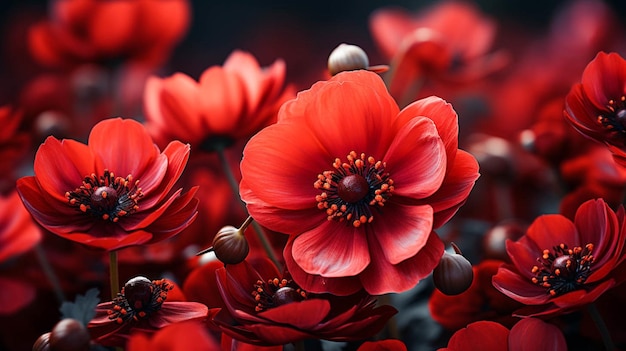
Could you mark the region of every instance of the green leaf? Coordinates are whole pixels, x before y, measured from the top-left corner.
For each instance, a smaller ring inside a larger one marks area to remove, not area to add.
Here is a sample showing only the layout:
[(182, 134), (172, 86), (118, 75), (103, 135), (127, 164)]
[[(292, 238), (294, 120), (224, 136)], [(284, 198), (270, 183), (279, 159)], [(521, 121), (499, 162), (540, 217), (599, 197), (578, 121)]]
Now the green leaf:
[(95, 309), (100, 301), (99, 296), (99, 290), (96, 288), (91, 288), (83, 295), (77, 295), (74, 303), (66, 301), (61, 304), (60, 311), (62, 315), (62, 319), (67, 318), (72, 318), (78, 320), (85, 326), (92, 320), (95, 315)]

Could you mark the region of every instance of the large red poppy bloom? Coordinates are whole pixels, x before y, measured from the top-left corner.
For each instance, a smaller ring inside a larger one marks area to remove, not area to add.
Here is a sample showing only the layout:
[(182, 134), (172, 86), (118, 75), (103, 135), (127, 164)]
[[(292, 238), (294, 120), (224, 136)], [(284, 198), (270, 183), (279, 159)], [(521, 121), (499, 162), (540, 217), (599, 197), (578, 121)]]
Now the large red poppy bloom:
[(451, 105), (436, 96), (420, 100), (400, 111), (379, 76), (366, 70), (339, 73), (328, 81), (319, 82), (282, 107), (279, 113), (278, 122), (255, 135), (246, 146), (241, 166), (243, 178), (239, 189), (252, 217), (262, 225), (272, 230), (292, 235), (284, 251), (289, 270), (296, 281), (307, 291), (349, 294), (364, 288), (372, 295), (404, 291), (411, 288), (434, 269), (443, 254), (443, 244), (433, 230), (449, 220), (466, 199), (478, 175), (478, 164), (472, 155), (457, 148), (457, 116)]
[[(207, 318), (209, 311), (205, 305), (197, 302), (175, 301), (167, 301), (168, 293), (174, 288), (173, 284), (164, 279), (151, 281), (144, 277), (135, 277), (127, 282), (122, 289), (112, 301), (97, 304), (95, 317), (88, 323), (87, 327), (93, 340), (97, 343), (106, 346), (124, 346), (133, 333), (153, 334), (159, 330), (173, 324), (188, 321), (202, 322)], [(207, 334), (202, 340), (210, 345)]]
[(581, 82), (573, 86), (566, 98), (565, 105), (565, 117), (579, 132), (588, 137), (596, 140), (605, 143), (614, 154), (616, 161), (626, 166), (626, 61), (618, 53), (611, 53), (599, 52), (595, 58), (589, 63), (583, 72)]
[(528, 229), (527, 233), (517, 241), (507, 241), (506, 247), (513, 264), (501, 266), (493, 279), (493, 284), (500, 292), (528, 306), (514, 312), (519, 315), (555, 315), (571, 312), (594, 301), (606, 291), (623, 281), (626, 270), (622, 263), (626, 257), (623, 250), (626, 241), (625, 212), (622, 206), (615, 213), (602, 199), (587, 201), (579, 207), (573, 222), (561, 215), (544, 215), (536, 219)]
[(261, 68), (253, 55), (240, 51), (234, 51), (227, 59), (223, 66), (211, 66), (203, 72), (198, 82), (183, 73), (178, 73), (166, 78), (151, 77), (147, 82), (144, 97), (144, 102), (147, 124), (156, 140), (164, 143), (173, 140), (182, 140), (195, 146), (202, 146), (209, 149), (222, 146), (213, 144), (229, 144), (240, 139), (246, 139), (264, 127), (275, 122), (277, 110), (286, 99), (291, 98), (291, 89), (284, 90), (286, 69), (283, 60), (278, 60), (266, 68)]
[(226, 322), (219, 315), (214, 321), (224, 332), (236, 339), (249, 343), (260, 345), (279, 345), (307, 339), (323, 339), (337, 341), (360, 340), (374, 335), (380, 331), (391, 316), (397, 312), (393, 307), (386, 305), (376, 307), (374, 298), (364, 293), (340, 297), (328, 294), (312, 294), (301, 289), (287, 274), (282, 275), (270, 261), (265, 258), (254, 267), (246, 261), (235, 265), (228, 265), (216, 271), (218, 286), (220, 293), (226, 304), (228, 313), (237, 323)]
[(49, 136), (38, 150), (34, 162), (34, 176), (23, 177), (17, 181), (17, 188), (26, 207), (40, 224), (53, 233), (65, 238), (85, 245), (110, 251), (128, 246), (152, 243), (174, 236), (188, 226), (195, 217), (198, 200), (193, 197), (198, 188), (193, 188), (185, 194), (181, 194), (182, 189), (172, 192), (172, 188), (183, 171), (189, 155), (190, 147), (177, 141), (170, 143), (162, 153), (153, 142), (143, 125), (133, 120), (117, 118), (103, 121), (94, 126), (89, 137), (88, 145), (69, 139), (60, 140)]
[(172, 48), (186, 33), (190, 18), (190, 5), (188, 0), (139, 0), (117, 1), (81, 0), (56, 0), (51, 2), (51, 12), (49, 20), (38, 23), (32, 27), (29, 33), (29, 45), (34, 57), (41, 63), (52, 66), (67, 66), (88, 62), (102, 62), (128, 59), (151, 65), (158, 65), (167, 58)]

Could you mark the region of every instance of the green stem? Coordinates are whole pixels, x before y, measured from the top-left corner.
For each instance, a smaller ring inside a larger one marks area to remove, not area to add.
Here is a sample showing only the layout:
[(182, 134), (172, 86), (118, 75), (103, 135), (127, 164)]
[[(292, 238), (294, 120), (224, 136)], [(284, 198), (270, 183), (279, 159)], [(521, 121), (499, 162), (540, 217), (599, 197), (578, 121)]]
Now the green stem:
[(119, 285), (118, 262), (117, 255), (117, 251), (109, 251), (110, 271), (110, 279), (111, 301), (115, 298), (120, 290)]
[(60, 282), (51, 265), (48, 260), (42, 245), (38, 243), (35, 247), (35, 252), (40, 265), (46, 277), (50, 283), (55, 293), (57, 299), (60, 304), (65, 300), (64, 294), (62, 290)]
[[(244, 202), (240, 200), (239, 185), (237, 181), (224, 152), (224, 148), (217, 148), (217, 152), (222, 166), (237, 202), (241, 205), (245, 212), (248, 212)], [(280, 269), (281, 265), (275, 254), (273, 249), (263, 229), (255, 220), (251, 224), (269, 259)], [(250, 221), (253, 218), (249, 217)]]
[(591, 304), (587, 305), (587, 310), (589, 313), (597, 328), (601, 335), (604, 344), (607, 351), (611, 351), (615, 350), (615, 346), (604, 321), (596, 307), (592, 302)]

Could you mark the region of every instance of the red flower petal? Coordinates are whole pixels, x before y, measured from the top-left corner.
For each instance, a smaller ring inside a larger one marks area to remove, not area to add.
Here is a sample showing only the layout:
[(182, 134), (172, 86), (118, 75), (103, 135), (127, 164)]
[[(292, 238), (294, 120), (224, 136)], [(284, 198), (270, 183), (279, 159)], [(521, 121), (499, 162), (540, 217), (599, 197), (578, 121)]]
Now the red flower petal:
[(240, 123), (240, 119), (244, 117), (244, 108), (247, 104), (244, 86), (241, 78), (237, 75), (230, 74), (221, 67), (217, 66), (213, 66), (204, 71), (199, 80), (200, 89), (199, 93), (202, 98), (199, 102), (200, 110), (204, 112), (202, 116), (204, 124), (215, 134), (220, 135), (228, 135), (233, 128)]
[(321, 323), (328, 315), (331, 310), (330, 304), (327, 300), (311, 298), (303, 301), (290, 303), (282, 306), (278, 306), (259, 313), (258, 317), (264, 318), (277, 324), (283, 324), (303, 330), (315, 329), (317, 325)]
[(489, 321), (479, 321), (468, 325), (467, 327), (459, 330), (449, 340), (447, 348), (439, 349), (439, 351), (469, 351), (471, 350), (508, 351), (508, 344), (509, 330), (500, 324)]
[(588, 65), (583, 72), (581, 81), (584, 93), (594, 105), (597, 109), (606, 110), (606, 105), (610, 99), (618, 99), (626, 93), (626, 62), (618, 53), (611, 53), (599, 52), (594, 59)]
[(498, 269), (497, 274), (492, 279), (493, 286), (499, 291), (513, 299), (528, 305), (534, 305), (547, 303), (550, 299), (550, 295), (546, 290), (546, 289), (532, 283), (530, 280), (511, 270), (505, 265)]
[(567, 346), (565, 337), (559, 328), (552, 324), (547, 323), (537, 318), (524, 318), (517, 323), (511, 328), (508, 339), (509, 351), (567, 351)]
[(372, 295), (379, 295), (391, 292), (400, 292), (405, 291), (415, 286), (420, 280), (429, 275), (436, 266), (443, 255), (444, 245), (435, 232), (431, 232), (425, 245), (416, 255), (395, 265), (393, 265), (385, 259), (380, 259), (385, 255), (384, 250), (374, 237), (367, 237), (370, 244), (371, 257), (377, 259), (372, 259), (369, 265), (359, 277), (363, 286), (368, 293)]
[(370, 262), (370, 254), (368, 250), (368, 242), (362, 229), (348, 226), (343, 223), (331, 221), (326, 221), (319, 226), (301, 234), (295, 238), (292, 250), (292, 254), (296, 263), (307, 273), (329, 277), (353, 276), (361, 273)]

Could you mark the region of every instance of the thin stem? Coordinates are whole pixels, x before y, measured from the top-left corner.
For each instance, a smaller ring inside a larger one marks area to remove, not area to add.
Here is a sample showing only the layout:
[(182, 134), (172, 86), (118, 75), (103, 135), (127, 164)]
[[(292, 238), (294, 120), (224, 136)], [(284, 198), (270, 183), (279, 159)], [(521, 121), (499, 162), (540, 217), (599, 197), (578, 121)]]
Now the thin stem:
[(117, 251), (109, 251), (110, 271), (110, 281), (111, 297), (111, 301), (116, 297), (119, 290), (119, 283), (118, 266)]
[(589, 313), (597, 328), (601, 335), (604, 344), (607, 351), (611, 351), (615, 350), (615, 346), (604, 321), (596, 307), (595, 304), (592, 303), (587, 305), (587, 310)]
[[(247, 212), (245, 204), (240, 198), (239, 185), (224, 153), (224, 149), (220, 147), (216, 149), (222, 166), (237, 202), (241, 205), (245, 212)], [(281, 265), (277, 258), (271, 245), (263, 229), (255, 220), (251, 224), (269, 259), (280, 269)], [(249, 217), (246, 221), (253, 219)]]
[(53, 268), (48, 260), (42, 245), (38, 243), (35, 247), (35, 252), (40, 265), (46, 277), (50, 283), (55, 293), (57, 299), (60, 304), (65, 300), (65, 297), (61, 287), (60, 281), (55, 273)]

